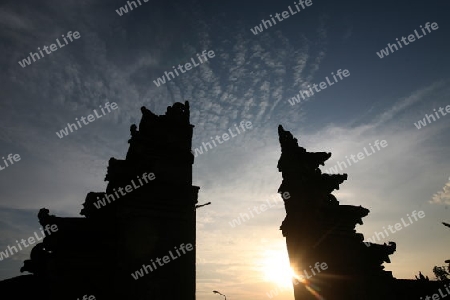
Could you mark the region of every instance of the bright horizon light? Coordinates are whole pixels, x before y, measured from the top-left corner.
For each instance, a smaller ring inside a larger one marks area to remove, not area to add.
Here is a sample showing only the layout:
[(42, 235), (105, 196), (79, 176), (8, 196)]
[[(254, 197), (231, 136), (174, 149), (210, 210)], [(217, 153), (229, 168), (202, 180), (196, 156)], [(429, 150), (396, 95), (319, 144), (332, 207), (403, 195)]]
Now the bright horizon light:
[(281, 287), (292, 287), (293, 283), (292, 281), (294, 277), (299, 278), (295, 274), (293, 270), (290, 266), (289, 258), (287, 252), (283, 251), (268, 250), (265, 251), (263, 261), (261, 262), (262, 266), (263, 277), (265, 281), (269, 281)]

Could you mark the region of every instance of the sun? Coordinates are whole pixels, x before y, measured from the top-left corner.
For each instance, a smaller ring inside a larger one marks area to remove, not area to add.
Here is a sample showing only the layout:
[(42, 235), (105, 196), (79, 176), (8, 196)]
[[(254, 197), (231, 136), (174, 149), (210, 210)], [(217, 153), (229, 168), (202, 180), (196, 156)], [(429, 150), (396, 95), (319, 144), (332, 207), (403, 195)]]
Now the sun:
[(296, 277), (294, 272), (290, 266), (288, 255), (285, 251), (279, 251), (267, 250), (264, 254), (261, 264), (261, 270), (263, 274), (264, 280), (272, 282), (279, 286), (286, 287), (292, 287), (292, 278)]

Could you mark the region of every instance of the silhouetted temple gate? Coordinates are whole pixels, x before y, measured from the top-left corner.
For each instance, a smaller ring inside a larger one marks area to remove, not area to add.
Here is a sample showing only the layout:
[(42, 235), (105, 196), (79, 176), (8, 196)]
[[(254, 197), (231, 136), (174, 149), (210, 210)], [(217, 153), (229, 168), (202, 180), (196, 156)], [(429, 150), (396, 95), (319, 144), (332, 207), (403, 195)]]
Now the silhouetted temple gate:
[[(319, 299), (340, 300), (420, 299), (421, 296), (434, 294), (443, 283), (425, 280), (396, 280), (390, 271), (384, 271), (383, 262), (390, 263), (389, 257), (396, 249), (396, 243), (385, 244), (363, 243), (364, 236), (355, 230), (356, 224), (363, 224), (362, 218), (368, 215), (369, 210), (360, 206), (342, 205), (331, 193), (339, 188), (340, 184), (347, 179), (347, 174), (323, 174), (318, 167), (331, 157), (331, 153), (321, 152), (307, 152), (303, 147), (299, 147), (295, 138), (280, 125), (278, 131), (282, 154), (278, 163), (278, 169), (282, 174), (283, 180), (278, 192), (282, 193), (289, 192), (290, 198), (285, 200), (286, 217), (280, 228), (286, 241), (290, 263), (296, 274), (305, 277), (304, 282), (294, 282), (295, 300)], [(317, 272), (314, 266), (325, 262), (328, 269)]]
[[(169, 106), (165, 115), (158, 116), (142, 106), (142, 117), (138, 131), (135, 125), (131, 126), (130, 146), (125, 160), (110, 159), (105, 180), (109, 182), (105, 193), (88, 193), (81, 213), (86, 218), (63, 218), (50, 215), (48, 209), (40, 209), (39, 218), (40, 225), (56, 224), (59, 230), (45, 238), (43, 243), (36, 245), (21, 271), (27, 271), (34, 274), (21, 276), (0, 282), (1, 298), (11, 291), (11, 299), (75, 300), (86, 295), (93, 295), (98, 299), (168, 300), (179, 299), (195, 300), (195, 282), (196, 206), (199, 187), (192, 185), (192, 166), (194, 159), (191, 149), (193, 126), (189, 120), (189, 102)], [(143, 276), (136, 280), (131, 274), (141, 269), (146, 264), (146, 272), (142, 271)], [(180, 246), (191, 243), (194, 250), (182, 252)], [(109, 201), (100, 206), (98, 201), (105, 198), (107, 193)], [(157, 263), (156, 259), (168, 256), (168, 260)], [(128, 188), (123, 192), (127, 185), (132, 185), (132, 189)]]
[[(64, 218), (51, 215), (47, 209), (41, 209), (38, 215), (41, 226), (57, 224), (58, 231), (47, 236), (42, 243), (36, 245), (21, 270), (32, 273), (0, 282), (0, 299), (71, 300), (93, 295), (98, 300), (154, 300), (195, 299), (195, 282), (196, 206), (199, 187), (192, 185), (192, 166), (194, 159), (191, 149), (193, 126), (189, 120), (189, 102), (168, 107), (165, 115), (157, 116), (143, 106), (140, 126), (131, 125), (130, 146), (125, 160), (110, 159), (106, 179), (109, 183), (105, 193), (88, 193), (81, 213), (86, 218)], [(281, 226), (286, 242), (291, 265), (298, 275), (306, 275), (306, 281), (294, 285), (295, 299), (360, 300), (405, 300), (418, 299), (422, 296), (435, 294), (445, 283), (436, 281), (395, 279), (382, 265), (396, 249), (396, 243), (364, 245), (362, 234), (356, 233), (355, 228), (370, 211), (360, 206), (341, 205), (331, 193), (347, 178), (346, 174), (338, 175), (322, 174), (319, 168), (332, 154), (323, 152), (311, 153), (300, 147), (291, 133), (278, 126), (282, 154), (277, 166), (283, 177), (279, 192), (289, 192), (290, 197), (284, 200), (287, 214)], [(312, 275), (311, 269), (318, 264), (327, 263), (327, 269)], [(193, 244), (193, 250), (185, 252), (181, 251), (181, 244)], [(156, 259), (167, 258), (162, 265)]]

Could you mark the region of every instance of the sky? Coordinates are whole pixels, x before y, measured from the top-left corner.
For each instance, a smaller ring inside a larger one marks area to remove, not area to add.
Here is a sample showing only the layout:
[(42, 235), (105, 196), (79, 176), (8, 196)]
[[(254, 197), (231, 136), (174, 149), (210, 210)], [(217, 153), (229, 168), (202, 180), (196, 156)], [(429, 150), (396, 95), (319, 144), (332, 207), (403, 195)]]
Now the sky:
[[(276, 165), (281, 154), (276, 127), (281, 124), (299, 140), (299, 145), (310, 151), (333, 152), (322, 171), (384, 140), (386, 145), (341, 171), (349, 177), (334, 194), (342, 205), (361, 205), (371, 211), (355, 229), (368, 239), (383, 229), (400, 222), (413, 212), (423, 211), (425, 216), (378, 242), (396, 241), (397, 250), (385, 266), (397, 278), (413, 278), (419, 271), (433, 279), (432, 268), (449, 259), (450, 233), (440, 222), (450, 222), (450, 163), (448, 159), (450, 116), (444, 116), (450, 93), (448, 70), (450, 59), (448, 1), (350, 1), (312, 0), (309, 5), (255, 34), (255, 27), (276, 14), (295, 9), (294, 1), (283, 0), (275, 1), (147, 1), (127, 12), (120, 9), (127, 1), (71, 0), (14, 1), (4, 0), (0, 4), (1, 78), (0, 156), (19, 154), (19, 160), (0, 170), (0, 252), (17, 239), (30, 237), (40, 228), (36, 214), (42, 206), (59, 216), (78, 216), (87, 192), (105, 190), (104, 178), (109, 157), (124, 158), (128, 149), (129, 125), (139, 122), (143, 105), (157, 114), (164, 114), (168, 105), (189, 100), (191, 108), (191, 122), (194, 126), (193, 150), (217, 135), (222, 135), (242, 122), (251, 122), (252, 127), (196, 157), (193, 169), (193, 184), (200, 186), (199, 203), (213, 202), (197, 210), (197, 300), (219, 299), (211, 290), (218, 290), (230, 299), (266, 299), (272, 290), (280, 293), (274, 299), (293, 299), (285, 241), (279, 228), (286, 214), (277, 191), (282, 179)], [(118, 107), (62, 138), (55, 134), (82, 116), (87, 116), (107, 103), (116, 102)], [(158, 86), (155, 82), (176, 65), (189, 63), (205, 50), (214, 52), (214, 57)], [(29, 258), (30, 247), (0, 262), (0, 280), (17, 276), (24, 260)], [(326, 81), (327, 77), (334, 83), (293, 105), (288, 102), (300, 92)], [(253, 207), (268, 202), (273, 206), (238, 225), (232, 222)], [(57, 37), (62, 45), (27, 64), (23, 61), (32, 53), (56, 43)], [(412, 34), (415, 40), (390, 51), (386, 46)], [(437, 26), (425, 35), (421, 29), (428, 22)], [(424, 118), (441, 108), (443, 112), (429, 122)], [(70, 30), (73, 38), (65, 43), (62, 39)], [(347, 77), (331, 78), (346, 70)]]

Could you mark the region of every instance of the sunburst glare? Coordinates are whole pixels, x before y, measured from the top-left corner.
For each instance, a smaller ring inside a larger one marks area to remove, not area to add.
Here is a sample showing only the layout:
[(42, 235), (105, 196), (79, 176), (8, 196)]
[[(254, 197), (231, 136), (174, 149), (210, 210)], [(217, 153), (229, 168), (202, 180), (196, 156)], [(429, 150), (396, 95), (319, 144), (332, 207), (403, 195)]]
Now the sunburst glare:
[(263, 274), (264, 280), (272, 282), (279, 286), (286, 287), (292, 287), (292, 278), (296, 277), (293, 270), (290, 266), (288, 255), (285, 251), (280, 251), (268, 250), (265, 251), (262, 263), (261, 270)]

